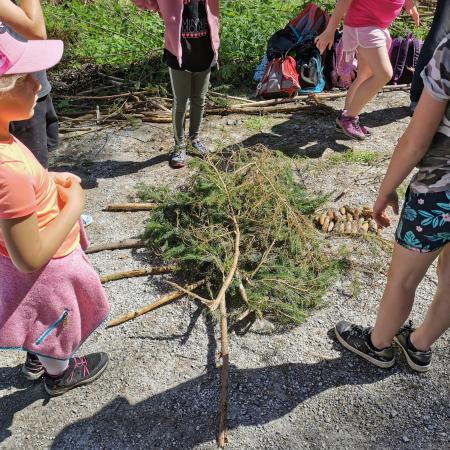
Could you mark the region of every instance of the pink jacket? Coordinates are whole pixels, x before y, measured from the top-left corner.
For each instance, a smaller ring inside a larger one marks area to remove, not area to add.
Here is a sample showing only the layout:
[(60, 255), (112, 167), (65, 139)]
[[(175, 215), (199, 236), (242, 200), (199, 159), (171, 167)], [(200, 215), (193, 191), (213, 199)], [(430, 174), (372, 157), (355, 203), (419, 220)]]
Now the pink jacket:
[[(184, 4), (183, 0), (132, 0), (139, 9), (148, 9), (159, 13), (164, 21), (165, 29), (165, 48), (177, 57), (180, 67), (182, 63), (181, 29)], [(214, 63), (218, 61), (218, 51), (220, 42), (219, 37), (219, 0), (206, 0), (206, 8), (210, 30), (212, 47), (214, 52)]]

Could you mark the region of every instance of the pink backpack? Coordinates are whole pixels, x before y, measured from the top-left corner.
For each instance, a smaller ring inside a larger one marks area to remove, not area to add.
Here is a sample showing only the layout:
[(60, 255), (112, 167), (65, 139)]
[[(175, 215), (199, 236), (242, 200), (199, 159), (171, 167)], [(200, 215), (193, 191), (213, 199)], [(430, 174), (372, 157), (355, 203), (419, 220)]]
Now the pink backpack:
[(343, 88), (348, 89), (352, 83), (355, 79), (357, 74), (357, 60), (355, 55), (352, 61), (345, 61), (345, 56), (343, 50), (343, 42), (342, 38), (341, 38), (334, 42), (333, 51), (333, 68), (331, 74), (331, 78), (333, 87)]
[(276, 58), (269, 61), (262, 79), (258, 85), (256, 91), (256, 95), (266, 98), (291, 97), (295, 95), (300, 87), (295, 58), (288, 56), (285, 58)]

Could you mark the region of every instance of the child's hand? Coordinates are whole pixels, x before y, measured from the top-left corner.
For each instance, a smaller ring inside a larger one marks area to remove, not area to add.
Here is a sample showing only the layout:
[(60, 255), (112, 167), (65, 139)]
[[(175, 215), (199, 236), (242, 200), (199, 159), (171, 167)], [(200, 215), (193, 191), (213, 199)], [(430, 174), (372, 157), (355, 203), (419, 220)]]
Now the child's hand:
[(373, 217), (379, 226), (385, 228), (389, 226), (391, 222), (386, 210), (389, 205), (397, 216), (398, 214), (398, 196), (395, 190), (386, 196), (381, 194), (380, 193), (373, 207)]
[(335, 34), (334, 30), (328, 30), (328, 27), (325, 31), (315, 38), (315, 44), (316, 46), (319, 50), (321, 54), (323, 54), (327, 48), (331, 49), (334, 43), (334, 38)]
[(73, 179), (69, 179), (65, 184), (56, 184), (59, 196), (61, 200), (65, 205), (69, 204), (73, 204), (78, 206), (82, 205), (80, 211), (84, 209), (85, 195), (84, 191), (81, 187), (80, 183)]
[(416, 6), (415, 5), (413, 0), (406, 0), (405, 3), (404, 7), (408, 15), (412, 18), (414, 22), (417, 27), (420, 25), (420, 17)]
[(72, 180), (78, 183), (81, 183), (81, 179), (77, 176), (71, 173), (67, 172), (49, 172), (49, 174), (54, 181), (57, 185), (61, 185), (63, 186), (70, 185), (71, 180)]

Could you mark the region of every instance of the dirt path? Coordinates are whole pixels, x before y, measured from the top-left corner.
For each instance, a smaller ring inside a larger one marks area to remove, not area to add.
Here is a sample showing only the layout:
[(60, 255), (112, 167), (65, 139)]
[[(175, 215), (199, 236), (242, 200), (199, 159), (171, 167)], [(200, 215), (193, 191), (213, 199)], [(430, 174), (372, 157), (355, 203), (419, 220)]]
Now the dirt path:
[[(450, 437), (450, 337), (447, 333), (436, 345), (432, 372), (422, 376), (411, 373), (400, 355), (398, 365), (389, 370), (373, 368), (343, 351), (329, 332), (336, 321), (345, 318), (365, 324), (373, 322), (385, 279), (382, 274), (355, 271), (338, 281), (324, 298), (323, 305), (302, 326), (269, 336), (255, 330), (244, 336), (231, 335), (231, 384), (229, 450), (256, 449), (448, 449)], [(83, 352), (105, 350), (111, 354), (111, 366), (100, 381), (49, 401), (44, 395), (41, 385), (25, 383), (17, 373), (24, 356), (17, 352), (0, 352), (0, 449), (214, 449), (218, 385), (216, 336), (218, 327), (193, 303), (184, 299), (127, 324), (110, 330), (100, 329), (82, 348)], [(334, 133), (333, 117), (319, 114), (300, 114), (275, 118), (215, 117), (205, 122), (207, 141), (213, 149), (237, 144), (250, 145), (261, 142), (270, 148), (305, 157), (300, 175), (310, 190), (319, 193), (339, 193), (348, 191), (339, 203), (371, 203), (374, 199), (378, 184), (394, 144), (408, 123), (406, 93), (381, 95), (362, 120), (376, 128), (374, 136), (361, 144), (342, 139)], [(101, 210), (109, 203), (133, 199), (139, 182), (177, 187), (185, 181), (188, 171), (172, 171), (167, 166), (165, 151), (171, 146), (169, 125), (146, 125), (139, 128), (111, 129), (67, 142), (53, 158), (54, 165), (80, 174), (87, 190), (88, 208), (95, 221), (88, 230), (93, 244), (138, 236), (144, 228), (146, 213), (106, 213)], [(106, 285), (113, 317), (150, 302), (167, 289), (163, 276), (119, 281)], [(153, 260), (145, 250), (125, 251), (94, 254), (91, 259), (100, 274), (139, 267)], [(435, 275), (433, 270), (420, 286), (413, 316), (416, 321), (421, 319), (435, 287)], [(361, 264), (374, 258), (370, 244), (347, 242), (349, 250)], [(380, 268), (385, 268), (387, 261), (380, 259)], [(330, 239), (330, 246), (343, 244)], [(392, 228), (384, 235), (392, 239)], [(338, 108), (341, 102), (329, 103)]]

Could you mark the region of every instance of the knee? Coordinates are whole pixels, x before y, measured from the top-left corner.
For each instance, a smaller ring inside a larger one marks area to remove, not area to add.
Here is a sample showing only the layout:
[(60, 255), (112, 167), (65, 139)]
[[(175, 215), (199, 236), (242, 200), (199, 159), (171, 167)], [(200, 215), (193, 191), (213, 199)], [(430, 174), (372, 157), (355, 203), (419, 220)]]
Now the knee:
[(180, 113), (185, 112), (187, 108), (188, 98), (186, 97), (174, 97), (173, 106), (175, 114), (176, 113)]
[(199, 108), (203, 108), (205, 104), (205, 101), (206, 97), (204, 96), (192, 96), (190, 100), (192, 106)]
[[(437, 265), (437, 269), (438, 283), (439, 289), (444, 289), (447, 293), (450, 289), (450, 254), (449, 243), (444, 249), (439, 257)], [(450, 300), (450, 295), (449, 298)]]
[(393, 69), (391, 65), (387, 65), (389, 66), (384, 66), (379, 68), (376, 73), (375, 75), (380, 81), (383, 85), (387, 84), (392, 78), (393, 74)]

